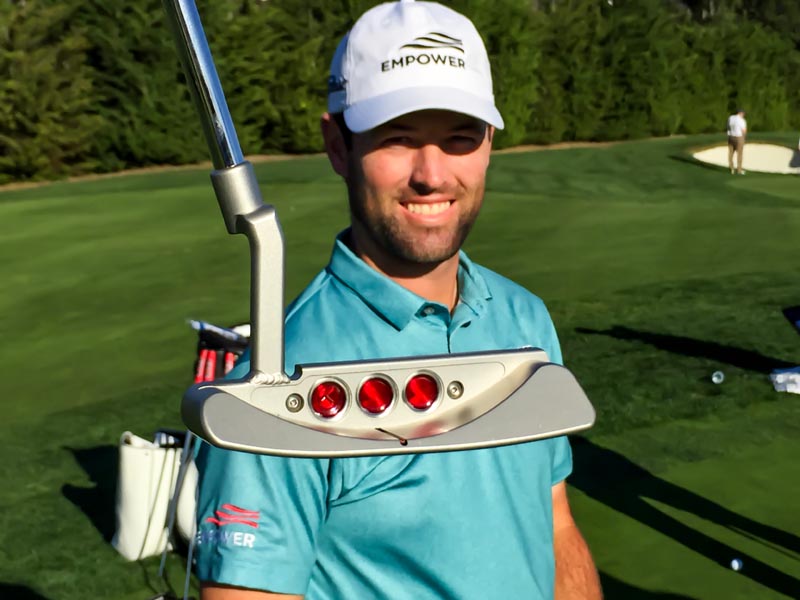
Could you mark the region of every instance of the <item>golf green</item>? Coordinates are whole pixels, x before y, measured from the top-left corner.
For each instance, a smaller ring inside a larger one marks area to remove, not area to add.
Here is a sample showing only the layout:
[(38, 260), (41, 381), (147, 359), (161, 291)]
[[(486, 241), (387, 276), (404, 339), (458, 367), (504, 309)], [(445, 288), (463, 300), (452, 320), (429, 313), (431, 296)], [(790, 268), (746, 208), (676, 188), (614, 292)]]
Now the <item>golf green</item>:
[[(778, 394), (779, 402), (753, 408), (729, 411), (727, 415), (674, 423), (621, 436), (575, 442), (576, 472), (570, 480), (573, 509), (601, 570), (608, 598), (688, 598), (700, 600), (736, 600), (797, 598), (800, 591), (800, 520), (797, 513), (800, 490), (796, 456), (800, 455), (800, 398), (791, 394)], [(654, 451), (672, 444), (684, 446), (671, 454)], [(734, 558), (743, 561), (739, 572), (730, 567)]]
[[(800, 178), (787, 175), (732, 177), (726, 170), (701, 165), (690, 158), (691, 149), (720, 142), (718, 135), (628, 142), (604, 147), (494, 155), (484, 207), (466, 248), (472, 259), (515, 280), (543, 298), (554, 318), (566, 361), (599, 412), (595, 427), (574, 441), (575, 469), (570, 481), (573, 510), (598, 562), (608, 600), (765, 600), (800, 597), (799, 513), (800, 395), (775, 393), (767, 376), (772, 369), (800, 364), (800, 339), (780, 311), (800, 302), (798, 247), (800, 236)], [(227, 235), (204, 168), (61, 183), (0, 192), (0, 278), (6, 286), (0, 302), (2, 400), (0, 488), (0, 598), (79, 600), (89, 597), (141, 600), (163, 590), (156, 558), (128, 564), (112, 548), (119, 437), (126, 429), (148, 438), (158, 427), (180, 427), (180, 396), (191, 382), (197, 337), (185, 322), (191, 317), (225, 325), (248, 319), (248, 261), (246, 240)], [(286, 298), (291, 300), (328, 260), (333, 236), (347, 224), (346, 192), (325, 159), (317, 156), (255, 165), (265, 200), (277, 207), (286, 238)], [(170, 585), (182, 589), (183, 555), (168, 558)], [(758, 135), (776, 143), (796, 143), (795, 132)], [(713, 385), (709, 376), (718, 369), (726, 373), (723, 385)], [(728, 568), (734, 557), (744, 561), (740, 573)]]

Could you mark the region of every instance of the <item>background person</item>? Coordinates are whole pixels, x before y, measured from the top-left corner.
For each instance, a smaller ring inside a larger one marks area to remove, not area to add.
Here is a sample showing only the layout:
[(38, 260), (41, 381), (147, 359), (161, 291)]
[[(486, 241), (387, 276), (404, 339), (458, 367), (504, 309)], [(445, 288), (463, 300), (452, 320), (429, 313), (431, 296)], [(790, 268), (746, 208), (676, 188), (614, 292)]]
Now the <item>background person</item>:
[[(286, 320), (286, 372), (297, 364), (497, 350), (532, 346), (544, 348), (553, 362), (562, 361), (555, 329), (542, 300), (513, 282), (472, 262), (460, 249), (481, 208), (494, 131), (504, 123), (494, 104), (489, 62), (480, 36), (469, 19), (437, 3), (397, 2), (378, 6), (364, 13), (338, 47), (332, 63), (328, 107), (321, 123), (328, 158), (347, 186), (352, 226), (337, 236), (329, 264), (288, 308)], [(573, 467), (569, 441), (565, 437), (497, 448), (415, 455), (337, 459), (293, 459), (229, 451), (203, 444), (198, 455), (199, 481), (197, 567), (204, 600), (233, 600), (278, 598), (419, 600), (516, 598), (597, 600), (601, 597), (598, 575), (586, 545), (571, 515), (564, 482)], [(249, 368), (245, 360), (230, 376), (243, 376)]]
[[(731, 173), (744, 174), (743, 166), (743, 154), (745, 139), (747, 131), (747, 124), (745, 118), (745, 111), (739, 108), (736, 112), (728, 117), (727, 125), (728, 147), (728, 160)], [(734, 152), (737, 156), (737, 165), (735, 170), (733, 160)]]

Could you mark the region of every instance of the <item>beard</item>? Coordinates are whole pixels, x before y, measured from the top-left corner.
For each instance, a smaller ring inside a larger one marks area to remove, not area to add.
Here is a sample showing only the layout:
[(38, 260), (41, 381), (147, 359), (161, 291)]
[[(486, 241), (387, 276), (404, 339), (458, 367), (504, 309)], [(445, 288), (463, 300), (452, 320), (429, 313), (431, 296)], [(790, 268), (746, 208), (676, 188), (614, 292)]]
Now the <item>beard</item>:
[[(468, 211), (460, 214), (455, 222), (442, 227), (428, 228), (410, 228), (394, 215), (382, 211), (380, 206), (369, 207), (360, 178), (356, 177), (356, 181), (348, 181), (348, 198), (351, 215), (354, 225), (359, 225), (361, 230), (370, 238), (373, 243), (391, 257), (408, 263), (433, 266), (449, 259), (459, 252), (476, 220), (481, 206), (480, 197)], [(479, 189), (478, 194), (484, 193)]]

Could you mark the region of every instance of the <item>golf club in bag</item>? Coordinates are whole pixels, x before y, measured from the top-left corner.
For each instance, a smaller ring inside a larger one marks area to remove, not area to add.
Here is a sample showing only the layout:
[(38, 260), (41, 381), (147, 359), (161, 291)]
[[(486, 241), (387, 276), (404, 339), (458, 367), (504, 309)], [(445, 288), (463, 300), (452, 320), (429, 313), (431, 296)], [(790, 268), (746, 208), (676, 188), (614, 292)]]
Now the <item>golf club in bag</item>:
[[(338, 457), (401, 454), (481, 448), (519, 443), (577, 432), (593, 425), (596, 412), (570, 370), (551, 362), (544, 351), (534, 348), (478, 353), (307, 365), (298, 365), (291, 376), (284, 372), (284, 238), (274, 207), (263, 202), (252, 165), (244, 160), (194, 1), (190, 0), (162, 0), (207, 141), (214, 169), (210, 176), (228, 233), (245, 235), (250, 243), (251, 262), (250, 323), (250, 371), (241, 379), (196, 383), (184, 395), (181, 412), (188, 429), (212, 444), (239, 451), (297, 457)], [(369, 400), (393, 407), (379, 415), (370, 413), (358, 399), (361, 392), (379, 394)]]
[(194, 320), (189, 320), (189, 324), (198, 332), (197, 356), (194, 366), (194, 383), (206, 382), (221, 379), (230, 371), (249, 344), (250, 324), (240, 324), (228, 328), (220, 327), (204, 321)]

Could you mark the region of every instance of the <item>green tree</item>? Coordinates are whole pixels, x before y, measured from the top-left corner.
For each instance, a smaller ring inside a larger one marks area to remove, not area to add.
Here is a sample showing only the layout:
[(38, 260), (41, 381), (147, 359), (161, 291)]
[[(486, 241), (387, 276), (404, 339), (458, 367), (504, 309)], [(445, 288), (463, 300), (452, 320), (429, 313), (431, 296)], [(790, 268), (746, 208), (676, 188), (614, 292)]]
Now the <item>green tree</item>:
[(40, 3), (6, 2), (0, 5), (0, 181), (50, 178), (90, 170), (94, 165), (91, 156), (91, 143), (101, 123), (92, 112), (91, 100), (92, 90), (91, 74), (85, 65), (86, 39), (79, 28), (63, 25), (69, 18), (72, 10), (68, 5), (60, 4), (49, 6)]
[(671, 9), (659, 0), (641, 0), (637, 2), (616, 3), (608, 13), (609, 26), (608, 43), (605, 47), (609, 55), (608, 62), (615, 84), (614, 100), (609, 114), (605, 116), (601, 137), (608, 139), (633, 138), (655, 135), (675, 134), (682, 129), (691, 93), (690, 79), (693, 74), (692, 67), (693, 57), (684, 38), (689, 16), (685, 12)]
[(94, 108), (104, 121), (103, 131), (94, 139), (94, 151), (104, 170), (115, 170), (123, 167), (153, 164), (179, 164), (207, 158), (208, 154), (179, 64), (174, 42), (166, 22), (166, 16), (159, 0), (142, 0), (138, 2), (119, 3), (102, 0), (82, 0), (75, 18), (85, 29), (89, 44), (88, 63), (94, 74)]
[(759, 22), (780, 34), (794, 45), (795, 49), (800, 50), (800, 3), (795, 0), (742, 0), (742, 12), (751, 20)]
[(534, 139), (544, 142), (580, 139), (585, 140), (598, 139), (602, 132), (601, 121), (612, 110), (616, 93), (612, 67), (608, 62), (610, 56), (606, 49), (608, 38), (608, 23), (597, 0), (569, 0), (560, 3), (549, 11), (539, 41), (542, 53), (539, 76), (541, 89), (532, 124)]
[(541, 51), (538, 42), (543, 26), (543, 17), (532, 10), (527, 0), (497, 2), (493, 0), (472, 0), (454, 4), (453, 8), (469, 16), (484, 39), (491, 63), (496, 104), (504, 119), (505, 129), (498, 133), (493, 144), (497, 149), (533, 141), (530, 134), (540, 96), (539, 70), (541, 59)]
[(331, 13), (321, 0), (306, 2), (299, 0), (288, 0), (280, 3), (244, 2), (239, 11), (225, 28), (221, 28), (212, 46), (221, 78), (242, 145), (247, 153), (320, 151), (323, 146), (319, 132), (319, 116), (325, 110), (327, 77), (329, 61), (338, 38), (346, 29), (346, 15)]

